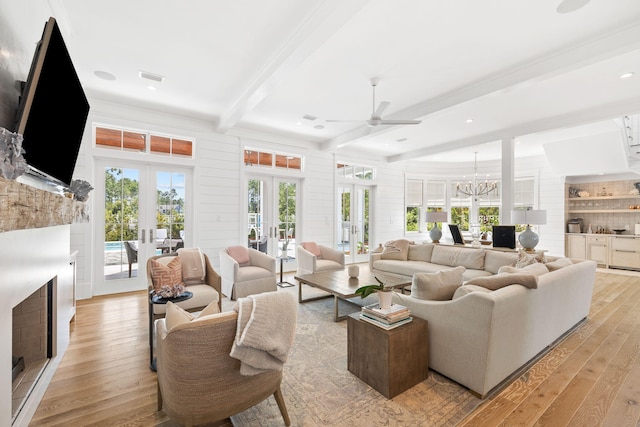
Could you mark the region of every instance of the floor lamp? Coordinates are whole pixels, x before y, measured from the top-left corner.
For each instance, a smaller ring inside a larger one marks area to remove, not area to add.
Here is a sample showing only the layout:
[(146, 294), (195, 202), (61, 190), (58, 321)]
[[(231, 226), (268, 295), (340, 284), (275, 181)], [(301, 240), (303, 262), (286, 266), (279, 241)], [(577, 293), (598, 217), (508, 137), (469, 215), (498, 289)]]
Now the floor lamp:
[(539, 236), (531, 230), (530, 226), (531, 224), (538, 225), (542, 225), (546, 224), (546, 210), (530, 210), (513, 210), (511, 213), (511, 219), (514, 224), (527, 224), (526, 230), (519, 234), (518, 240), (526, 252), (535, 252), (535, 247), (539, 241)]
[(430, 231), (430, 237), (433, 243), (439, 243), (439, 241), (442, 236), (442, 231), (438, 227), (438, 223), (447, 222), (448, 218), (447, 212), (441, 211), (426, 212), (426, 223), (434, 222), (434, 227)]

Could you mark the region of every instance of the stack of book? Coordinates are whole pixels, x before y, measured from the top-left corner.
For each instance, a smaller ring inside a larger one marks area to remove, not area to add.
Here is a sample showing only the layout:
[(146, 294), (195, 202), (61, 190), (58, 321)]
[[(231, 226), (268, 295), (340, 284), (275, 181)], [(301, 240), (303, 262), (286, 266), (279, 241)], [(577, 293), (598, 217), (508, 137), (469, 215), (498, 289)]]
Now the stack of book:
[(410, 311), (407, 307), (397, 304), (393, 304), (389, 309), (381, 309), (378, 304), (373, 304), (371, 305), (362, 307), (360, 315), (360, 319), (366, 321), (384, 329), (389, 330), (407, 323), (411, 321), (412, 319)]

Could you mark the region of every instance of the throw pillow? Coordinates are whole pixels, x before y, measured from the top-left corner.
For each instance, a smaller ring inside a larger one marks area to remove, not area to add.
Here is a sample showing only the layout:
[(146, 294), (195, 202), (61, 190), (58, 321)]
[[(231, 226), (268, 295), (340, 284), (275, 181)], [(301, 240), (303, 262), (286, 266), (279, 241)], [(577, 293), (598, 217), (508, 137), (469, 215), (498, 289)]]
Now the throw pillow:
[(154, 290), (154, 294), (158, 294), (165, 287), (173, 288), (176, 285), (184, 286), (182, 279), (182, 271), (180, 258), (176, 256), (166, 265), (156, 260), (151, 260), (151, 276)]
[(165, 319), (167, 331), (170, 331), (177, 326), (197, 320), (209, 315), (220, 313), (217, 301), (213, 301), (199, 313), (195, 315), (185, 310), (181, 307), (169, 301), (167, 303)]
[(472, 285), (481, 286), (491, 290), (496, 290), (510, 285), (517, 284), (527, 287), (529, 289), (536, 289), (538, 282), (538, 276), (531, 274), (510, 274), (504, 273), (491, 276), (477, 277), (471, 279), (464, 285)]
[(231, 246), (227, 248), (227, 252), (238, 264), (243, 265), (249, 264), (250, 260), (249, 256), (249, 252), (247, 248), (243, 246)]
[(568, 258), (559, 258), (553, 261), (549, 262), (545, 264), (549, 271), (554, 271), (559, 269), (573, 264), (572, 260)]
[(302, 244), (303, 248), (313, 254), (314, 256), (319, 257), (321, 256), (321, 252), (319, 247), (316, 242), (303, 242)]
[(389, 241), (385, 243), (383, 251), (381, 255), (381, 259), (407, 261), (408, 252), (410, 241), (404, 239), (395, 240)]
[(538, 253), (528, 253), (522, 249), (520, 249), (518, 254), (518, 258), (516, 262), (516, 267), (521, 268), (526, 266), (537, 262), (542, 263), (546, 263), (547, 261), (544, 253), (536, 254)]
[(411, 296), (418, 299), (442, 301), (452, 299), (455, 292), (462, 284), (465, 267), (459, 266), (454, 268), (431, 273), (414, 273), (411, 288)]
[(549, 271), (545, 264), (539, 263), (536, 263), (520, 268), (509, 266), (504, 266), (499, 269), (498, 274), (505, 273), (516, 274), (523, 273), (528, 274), (532, 274), (538, 276), (548, 273)]
[(451, 300), (454, 300), (461, 297), (473, 292), (477, 292), (488, 293), (492, 292), (491, 290), (484, 287), (473, 285), (465, 284), (456, 289), (453, 296)]

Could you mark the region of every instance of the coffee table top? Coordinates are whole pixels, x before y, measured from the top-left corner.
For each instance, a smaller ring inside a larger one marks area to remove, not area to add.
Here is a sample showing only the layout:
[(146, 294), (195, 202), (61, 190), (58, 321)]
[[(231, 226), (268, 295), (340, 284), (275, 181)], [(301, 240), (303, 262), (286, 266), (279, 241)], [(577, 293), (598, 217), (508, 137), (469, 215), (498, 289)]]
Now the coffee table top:
[(360, 265), (358, 278), (350, 278), (347, 269), (314, 273), (294, 276), (295, 279), (302, 283), (310, 285), (343, 298), (351, 298), (356, 296), (355, 292), (359, 287), (373, 284), (377, 284), (376, 277), (385, 283), (385, 287), (400, 288), (411, 285), (412, 278), (408, 276), (379, 272), (374, 273), (369, 270), (368, 266)]

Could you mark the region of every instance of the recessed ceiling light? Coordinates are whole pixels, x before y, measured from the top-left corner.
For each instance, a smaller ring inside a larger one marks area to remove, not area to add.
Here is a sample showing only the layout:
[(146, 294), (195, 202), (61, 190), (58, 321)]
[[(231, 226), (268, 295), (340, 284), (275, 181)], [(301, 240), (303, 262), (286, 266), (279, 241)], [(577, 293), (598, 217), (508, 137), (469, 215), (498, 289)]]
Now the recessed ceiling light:
[(632, 72), (626, 72), (628, 73), (624, 73), (620, 75), (620, 78), (623, 79), (629, 78), (633, 76), (635, 74)]
[(562, 0), (556, 9), (557, 13), (564, 14), (573, 12), (583, 7), (588, 4), (590, 0)]
[(147, 88), (148, 90), (155, 91), (156, 89), (157, 88), (151, 85), (148, 85)]
[(112, 74), (105, 71), (101, 71), (99, 70), (94, 72), (95, 73), (93, 74), (102, 79), (110, 81), (116, 80), (116, 77)]
[(298, 121), (297, 123), (296, 121), (296, 125), (300, 126), (301, 124), (302, 126), (302, 122)]
[(466, 123), (472, 123), (473, 121), (474, 120), (470, 118), (466, 120)]

